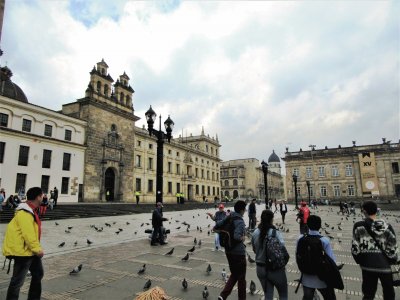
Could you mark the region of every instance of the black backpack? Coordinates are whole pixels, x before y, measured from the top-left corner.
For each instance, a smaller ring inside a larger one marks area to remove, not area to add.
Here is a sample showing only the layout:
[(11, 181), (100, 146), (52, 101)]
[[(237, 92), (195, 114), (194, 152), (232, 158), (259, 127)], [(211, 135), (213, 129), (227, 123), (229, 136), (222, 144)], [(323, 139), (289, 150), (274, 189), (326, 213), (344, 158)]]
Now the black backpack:
[(298, 242), (296, 253), (296, 262), (300, 271), (305, 274), (317, 275), (319, 271), (324, 258), (324, 251), (321, 240), (322, 236), (318, 235), (311, 235), (305, 234)]
[(220, 244), (223, 248), (224, 247), (226, 251), (232, 249), (238, 244), (242, 242), (234, 239), (234, 232), (235, 228), (234, 224), (234, 220), (241, 219), (241, 218), (237, 216), (233, 217), (229, 216), (223, 220), (223, 222), (222, 226), (217, 229), (214, 227), (213, 231), (219, 234)]

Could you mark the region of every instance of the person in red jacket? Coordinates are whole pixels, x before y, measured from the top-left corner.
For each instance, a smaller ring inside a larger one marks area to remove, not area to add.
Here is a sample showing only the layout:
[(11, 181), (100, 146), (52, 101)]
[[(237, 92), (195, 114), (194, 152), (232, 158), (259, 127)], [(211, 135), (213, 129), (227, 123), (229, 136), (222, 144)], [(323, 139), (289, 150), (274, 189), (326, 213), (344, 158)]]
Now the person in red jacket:
[(310, 214), (310, 211), (308, 207), (306, 202), (302, 201), (300, 204), (301, 206), (297, 215), (297, 220), (299, 220), (300, 228), (300, 234), (304, 234), (307, 233), (308, 230), (307, 225), (307, 221)]

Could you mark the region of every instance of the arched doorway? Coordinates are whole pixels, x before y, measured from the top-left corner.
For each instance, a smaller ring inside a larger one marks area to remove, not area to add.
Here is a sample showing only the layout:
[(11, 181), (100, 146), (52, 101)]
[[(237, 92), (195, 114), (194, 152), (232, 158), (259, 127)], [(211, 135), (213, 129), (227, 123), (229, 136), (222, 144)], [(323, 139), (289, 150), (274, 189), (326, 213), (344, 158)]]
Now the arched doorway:
[(239, 196), (238, 192), (239, 191), (235, 190), (233, 192), (233, 199), (237, 199)]
[(105, 173), (105, 191), (106, 201), (114, 201), (115, 187), (115, 173), (113, 169), (112, 168), (108, 168)]

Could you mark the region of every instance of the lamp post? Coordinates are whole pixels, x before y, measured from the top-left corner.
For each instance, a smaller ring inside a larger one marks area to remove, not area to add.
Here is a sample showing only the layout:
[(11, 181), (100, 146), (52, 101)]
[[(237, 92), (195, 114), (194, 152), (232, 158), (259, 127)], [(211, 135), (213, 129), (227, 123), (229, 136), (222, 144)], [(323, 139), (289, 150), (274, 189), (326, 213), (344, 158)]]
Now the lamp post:
[(149, 109), (145, 114), (148, 126), (148, 129), (150, 136), (153, 135), (157, 138), (157, 158), (156, 181), (156, 202), (163, 202), (163, 145), (165, 140), (171, 141), (172, 135), (172, 131), (174, 126), (174, 122), (170, 119), (170, 115), (164, 123), (166, 134), (161, 129), (161, 114), (159, 117), (159, 130), (153, 129), (155, 118), (156, 120), (157, 115), (154, 111), (150, 105)]
[(310, 181), (308, 180), (306, 181), (308, 193), (308, 201), (309, 207), (311, 205), (310, 192)]
[(265, 200), (265, 204), (268, 205), (268, 185), (267, 181), (268, 169), (268, 164), (263, 160), (261, 163), (262, 169), (264, 176), (264, 184)]
[(297, 186), (297, 176), (296, 174), (292, 174), (294, 175), (292, 176), (295, 188), (295, 206), (297, 210), (298, 207), (298, 201)]

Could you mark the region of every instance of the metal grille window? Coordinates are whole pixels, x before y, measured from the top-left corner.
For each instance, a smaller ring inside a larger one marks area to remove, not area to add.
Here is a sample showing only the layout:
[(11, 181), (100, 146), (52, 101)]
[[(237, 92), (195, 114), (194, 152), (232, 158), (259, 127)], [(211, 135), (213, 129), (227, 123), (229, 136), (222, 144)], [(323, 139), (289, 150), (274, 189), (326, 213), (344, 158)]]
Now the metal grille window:
[(51, 158), (52, 152), (53, 151), (49, 150), (44, 149), (43, 151), (42, 168), (50, 168), (51, 166)]
[(70, 170), (70, 166), (71, 154), (69, 153), (64, 153), (63, 158), (63, 166), (62, 170), (68, 171)]
[(354, 185), (348, 185), (348, 189), (347, 187), (348, 192), (348, 196), (354, 196), (355, 194)]
[(68, 194), (69, 184), (69, 177), (62, 177), (61, 192), (61, 194)]
[(320, 193), (322, 197), (326, 197), (327, 195), (327, 190), (326, 186), (321, 186), (320, 189)]
[(31, 132), (31, 129), (32, 121), (27, 119), (23, 119), (22, 126), (22, 131), (29, 132)]
[(72, 139), (72, 131), (67, 129), (65, 131), (65, 135), (64, 139), (67, 141), (71, 141)]
[(325, 177), (325, 167), (324, 166), (320, 166), (318, 169), (319, 178), (320, 177)]
[(41, 188), (44, 193), (48, 193), (49, 189), (49, 186), (50, 176), (44, 175), (42, 175), (41, 180)]
[(335, 185), (333, 186), (334, 194), (335, 197), (339, 197), (340, 195), (340, 185)]
[(141, 190), (141, 178), (136, 178), (136, 191), (140, 192)]
[(7, 127), (8, 125), (8, 114), (0, 113), (0, 126)]
[(353, 176), (353, 170), (352, 165), (349, 164), (345, 166), (346, 174), (346, 176)]
[(19, 153), (18, 165), (22, 166), (26, 166), (28, 165), (29, 151), (29, 147), (27, 146), (20, 146)]
[(3, 163), (4, 159), (5, 149), (5, 142), (0, 142), (0, 163)]
[(21, 188), (23, 188), (23, 190), (25, 190), (26, 180), (27, 175), (26, 174), (18, 173), (17, 174), (16, 178), (15, 193), (18, 193)]
[(44, 135), (48, 137), (51, 137), (52, 135), (52, 129), (53, 127), (51, 125), (45, 124)]
[(306, 167), (306, 177), (308, 178), (312, 178), (312, 168), (310, 167)]
[(332, 177), (338, 177), (339, 175), (339, 171), (337, 166), (335, 164), (334, 167), (333, 165), (331, 169), (332, 173)]

